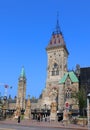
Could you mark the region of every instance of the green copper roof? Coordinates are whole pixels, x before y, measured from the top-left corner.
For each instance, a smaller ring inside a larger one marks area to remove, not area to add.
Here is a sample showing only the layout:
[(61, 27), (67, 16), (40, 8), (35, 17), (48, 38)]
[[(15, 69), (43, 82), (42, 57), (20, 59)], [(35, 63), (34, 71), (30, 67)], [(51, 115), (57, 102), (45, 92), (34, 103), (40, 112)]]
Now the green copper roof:
[(79, 82), (77, 77), (73, 71), (68, 73), (70, 74), (69, 75), (72, 82)]
[(25, 71), (24, 67), (23, 66), (21, 72), (20, 77), (26, 78)]
[(59, 82), (61, 84), (65, 83), (66, 80), (68, 76), (69, 76), (69, 77), (71, 80), (71, 82), (79, 82), (77, 77), (76, 76), (72, 70), (71, 72), (69, 72), (65, 73), (65, 74)]

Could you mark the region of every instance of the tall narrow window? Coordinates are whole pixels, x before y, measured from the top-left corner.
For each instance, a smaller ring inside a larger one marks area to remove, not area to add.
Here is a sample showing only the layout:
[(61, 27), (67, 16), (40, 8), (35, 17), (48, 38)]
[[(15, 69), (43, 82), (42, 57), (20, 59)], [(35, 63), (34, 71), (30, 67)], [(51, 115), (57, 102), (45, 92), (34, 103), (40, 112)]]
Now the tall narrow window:
[(69, 98), (67, 99), (71, 98), (71, 89), (68, 88), (66, 92), (66, 98)]
[(59, 75), (59, 69), (57, 68), (59, 68), (57, 63), (54, 63), (52, 71), (52, 76)]
[(52, 71), (52, 76), (54, 76), (55, 75), (55, 71)]
[(56, 44), (56, 38), (54, 41), (54, 44)]
[(57, 68), (56, 73), (56, 75), (59, 75), (59, 70)]

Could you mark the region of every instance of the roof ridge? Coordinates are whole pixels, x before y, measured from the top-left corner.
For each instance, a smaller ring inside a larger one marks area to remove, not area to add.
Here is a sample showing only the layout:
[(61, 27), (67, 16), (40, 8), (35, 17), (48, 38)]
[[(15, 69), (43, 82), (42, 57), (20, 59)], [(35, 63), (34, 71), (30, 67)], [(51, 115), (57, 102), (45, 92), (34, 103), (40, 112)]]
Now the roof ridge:
[(71, 72), (66, 72), (59, 82), (61, 84), (65, 83), (66, 80), (69, 75), (71, 81), (74, 83), (75, 82), (79, 82), (78, 79), (73, 71), (69, 71)]

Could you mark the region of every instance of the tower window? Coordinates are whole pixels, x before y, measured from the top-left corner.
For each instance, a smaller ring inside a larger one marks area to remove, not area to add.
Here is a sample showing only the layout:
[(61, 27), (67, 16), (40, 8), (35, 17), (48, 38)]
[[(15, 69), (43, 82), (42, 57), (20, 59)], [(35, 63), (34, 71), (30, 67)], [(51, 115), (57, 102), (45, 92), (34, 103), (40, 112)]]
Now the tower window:
[(52, 76), (59, 75), (58, 64), (56, 63), (54, 63), (52, 71)]
[(59, 70), (57, 70), (56, 73), (56, 75), (59, 75)]
[(57, 68), (58, 65), (55, 63), (54, 66), (54, 68)]
[(52, 71), (52, 76), (54, 76), (55, 75), (55, 71)]

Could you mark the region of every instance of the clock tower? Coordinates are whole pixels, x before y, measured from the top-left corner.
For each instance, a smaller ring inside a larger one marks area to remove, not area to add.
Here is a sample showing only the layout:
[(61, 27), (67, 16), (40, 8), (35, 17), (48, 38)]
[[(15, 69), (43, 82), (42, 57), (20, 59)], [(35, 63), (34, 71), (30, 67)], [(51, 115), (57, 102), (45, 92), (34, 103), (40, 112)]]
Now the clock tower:
[(25, 104), (26, 90), (26, 79), (24, 67), (22, 67), (21, 73), (19, 78), (18, 85), (18, 93), (17, 98), (16, 107), (20, 106), (21, 111), (23, 108), (25, 111)]
[(46, 85), (45, 90), (44, 90), (42, 95), (43, 101), (43, 105), (46, 104), (49, 106), (50, 106), (53, 101), (53, 100), (57, 100), (58, 96), (59, 83), (58, 85), (58, 83), (59, 81), (67, 71), (67, 61), (69, 53), (66, 46), (63, 35), (60, 28), (58, 18), (57, 21), (56, 27), (55, 31), (52, 34), (52, 36), (47, 47), (46, 46), (47, 56), (47, 74)]

